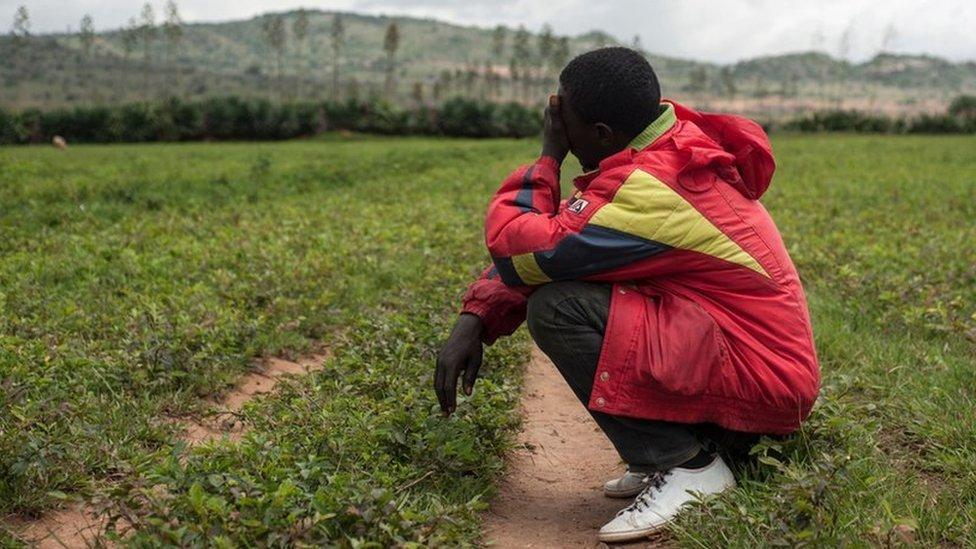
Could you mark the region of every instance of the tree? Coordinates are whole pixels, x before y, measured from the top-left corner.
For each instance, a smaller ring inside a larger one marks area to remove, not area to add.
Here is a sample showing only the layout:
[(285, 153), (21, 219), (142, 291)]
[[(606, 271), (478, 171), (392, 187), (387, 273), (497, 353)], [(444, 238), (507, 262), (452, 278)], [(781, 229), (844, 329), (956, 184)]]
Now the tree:
[(724, 95), (731, 99), (735, 97), (737, 93), (737, 88), (734, 77), (734, 72), (730, 67), (726, 66), (721, 69), (720, 74), (720, 78)]
[[(528, 68), (531, 64), (531, 52), (529, 44), (530, 37), (529, 33), (524, 26), (520, 26), (513, 37), (513, 56), (510, 65), (512, 69), (513, 88), (517, 88), (520, 80), (522, 85), (522, 99), (524, 100), (528, 90), (529, 72)], [(517, 97), (517, 93), (512, 95)]]
[(481, 75), (482, 79), (482, 83), (479, 94), (480, 99), (484, 100), (493, 98), (495, 93), (495, 73), (494, 68), (490, 61), (485, 61)]
[(466, 96), (471, 99), (474, 95), (474, 91), (478, 73), (477, 68), (468, 66), (465, 70), (462, 77), (464, 83)]
[(120, 37), (124, 59), (128, 61), (135, 49), (139, 39), (138, 25), (135, 18), (130, 18), (127, 25), (121, 30)]
[(156, 37), (157, 32), (154, 12), (151, 4), (147, 1), (141, 10), (139, 32), (143, 47), (143, 63), (145, 82), (145, 91), (147, 96), (151, 88), (151, 53), (152, 45)]
[(955, 98), (951, 103), (948, 109), (948, 113), (952, 116), (972, 124), (976, 123), (976, 96), (968, 95), (962, 95)]
[(345, 28), (343, 21), (340, 14), (335, 14), (333, 17), (330, 34), (332, 53), (332, 99), (337, 102), (340, 98), (340, 90), (339, 69), (341, 52), (344, 44)]
[(597, 31), (596, 35), (595, 48), (602, 48), (607, 47), (611, 43), (611, 39), (606, 33), (601, 31)]
[(393, 101), (396, 87), (395, 75), (396, 67), (396, 54), (400, 44), (400, 37), (399, 28), (396, 22), (392, 21), (387, 28), (384, 39), (384, 50), (387, 56), (386, 73), (384, 88), (385, 98), (389, 101)]
[(880, 52), (887, 52), (891, 50), (897, 38), (897, 30), (893, 23), (889, 22), (884, 31), (882, 38)]
[(549, 72), (548, 70), (550, 66), (552, 54), (555, 46), (555, 39), (552, 28), (547, 22), (543, 27), (538, 37), (537, 47), (539, 56), (539, 74), (543, 80), (548, 80)]
[(15, 42), (19, 42), (21, 45), (30, 38), (30, 29), (31, 25), (30, 20), (29, 13), (25, 5), (21, 5), (15, 12), (11, 35)]
[[(308, 64), (310, 56), (308, 44), (309, 18), (307, 10), (303, 9), (299, 10), (296, 18), (293, 24), (292, 32), (296, 45), (296, 50), (300, 64)], [(299, 82), (305, 79), (310, 71), (306, 65), (306, 73), (301, 75)], [(301, 85), (298, 92), (301, 96)]]
[(85, 77), (88, 81), (89, 91), (91, 100), (95, 100), (96, 87), (93, 82), (91, 64), (95, 38), (95, 33), (93, 19), (89, 14), (85, 14), (80, 23), (79, 37), (82, 49), (82, 52), (87, 68)]
[(124, 63), (119, 64), (119, 69), (120, 73), (118, 77), (119, 82), (125, 82), (125, 75), (129, 69), (129, 64), (131, 57), (137, 46), (139, 41), (139, 28), (135, 17), (129, 19), (127, 25), (120, 30), (120, 39), (123, 53)]
[(11, 34), (11, 45), (14, 52), (14, 57), (20, 59), (22, 53), (30, 39), (30, 19), (28, 11), (26, 7), (21, 4), (15, 12)]
[(452, 93), (453, 76), (450, 70), (442, 70), (439, 76), (438, 83), (440, 84), (438, 97), (443, 96), (450, 97)]
[(799, 76), (794, 72), (788, 78), (781, 81), (780, 96), (786, 98), (791, 97), (795, 97), (798, 95), (799, 83)]
[(852, 48), (853, 42), (854, 24), (853, 20), (845, 29), (838, 42), (838, 56), (842, 61), (847, 60)]
[(361, 88), (360, 82), (357, 78), (353, 77), (349, 82), (347, 95), (351, 101), (358, 101), (360, 96)]
[[(840, 70), (841, 68), (841, 80), (846, 80), (849, 68), (848, 57), (852, 50), (854, 38), (854, 21), (852, 20), (845, 29), (840, 38), (838, 44), (838, 55), (841, 61)], [(843, 103), (843, 95), (838, 93), (835, 99), (835, 108), (841, 108)]]
[(95, 37), (93, 18), (88, 13), (81, 18), (79, 30), (79, 39), (81, 44), (83, 56), (84, 56), (86, 60), (89, 60), (92, 54), (94, 45)]
[(286, 42), (286, 33), (284, 19), (279, 15), (267, 15), (262, 22), (262, 29), (265, 41), (268, 46), (269, 50), (275, 57), (276, 77), (279, 99), (282, 99), (284, 94), (283, 75), (283, 59)]
[(495, 27), (492, 36), (492, 59), (487, 65), (489, 71), (487, 76), (489, 80), (490, 94), (493, 98), (497, 99), (501, 96), (500, 81), (498, 75), (493, 67), (497, 64), (503, 62), (506, 46), (507, 28), (503, 25), (499, 25)]
[(441, 79), (438, 79), (433, 85), (431, 93), (432, 99), (434, 103), (438, 103), (442, 97), (443, 91), (443, 85)]
[(642, 41), (640, 35), (635, 34), (632, 40), (631, 47), (634, 50), (643, 54), (644, 52)]
[(421, 81), (417, 81), (413, 83), (412, 93), (412, 97), (414, 102), (417, 107), (422, 107), (424, 103), (424, 94), (423, 85)]
[(495, 62), (500, 61), (504, 56), (507, 31), (505, 25), (497, 25), (493, 32), (492, 39), (492, 52)]
[(563, 36), (557, 40), (551, 57), (551, 65), (554, 71), (557, 72), (561, 70), (568, 62), (570, 58), (570, 47), (568, 37)]
[(689, 74), (689, 81), (686, 87), (687, 90), (695, 94), (703, 94), (706, 90), (708, 86), (708, 76), (706, 70), (702, 65), (693, 69)]
[(465, 71), (460, 68), (456, 68), (453, 72), (452, 81), (454, 86), (455, 94), (458, 95), (464, 95), (467, 85), (465, 77)]
[(179, 48), (183, 35), (183, 23), (175, 0), (169, 0), (166, 5), (165, 10), (165, 21), (163, 26), (163, 30), (166, 42), (166, 50), (167, 62), (174, 74), (175, 83), (177, 88), (179, 87), (180, 73), (179, 69), (176, 63), (176, 59), (179, 53)]
[(518, 85), (520, 76), (519, 71), (519, 66), (520, 64), (516, 56), (513, 55), (510, 59), (509, 64), (509, 74), (511, 86), (510, 95), (510, 100), (515, 102), (518, 98)]
[(758, 98), (765, 98), (769, 96), (769, 92), (765, 78), (759, 77), (756, 83), (754, 92), (754, 96)]

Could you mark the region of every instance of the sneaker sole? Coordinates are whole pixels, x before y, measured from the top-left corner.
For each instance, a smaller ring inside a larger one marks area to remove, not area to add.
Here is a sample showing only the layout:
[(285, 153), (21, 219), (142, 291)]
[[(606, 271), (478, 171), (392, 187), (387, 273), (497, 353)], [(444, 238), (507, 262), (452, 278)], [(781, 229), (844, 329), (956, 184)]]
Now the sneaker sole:
[(611, 491), (604, 488), (604, 494), (606, 497), (618, 499), (629, 498), (636, 497), (642, 490), (644, 486), (642, 485), (635, 489), (628, 491)]
[(633, 530), (624, 532), (602, 533), (598, 533), (598, 540), (602, 542), (617, 543), (631, 541), (636, 541), (644, 539), (666, 527), (667, 523), (660, 525), (639, 530)]

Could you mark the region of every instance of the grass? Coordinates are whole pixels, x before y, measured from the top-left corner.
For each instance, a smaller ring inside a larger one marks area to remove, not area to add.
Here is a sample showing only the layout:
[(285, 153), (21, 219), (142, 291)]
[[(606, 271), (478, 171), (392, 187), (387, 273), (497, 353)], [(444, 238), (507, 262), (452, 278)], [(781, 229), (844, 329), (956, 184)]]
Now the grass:
[[(533, 158), (535, 142), (370, 139), (252, 145), (169, 145), (0, 150), (0, 470), (0, 515), (39, 513), (66, 498), (93, 498), (139, 522), (134, 544), (228, 545), (330, 543), (350, 546), (472, 543), (478, 536), (477, 514), (498, 475), (513, 432), (524, 334), (491, 348), (487, 378), (451, 421), (438, 417), (430, 380), (434, 353), (448, 330), (463, 287), (486, 261), (479, 229), (488, 195), (512, 166)], [(755, 461), (740, 466), (740, 489), (700, 505), (674, 528), (675, 540), (686, 545), (976, 543), (976, 305), (976, 161), (972, 137), (781, 136), (774, 141), (781, 167), (765, 203), (778, 221), (808, 290), (824, 376), (823, 394), (808, 424), (793, 438), (760, 444)], [(245, 408), (250, 433), (240, 442), (186, 449), (168, 418), (200, 412), (202, 398), (227, 389), (256, 356), (299, 353), (320, 341), (333, 351), (327, 368)]]
[[(61, 156), (44, 149), (6, 149), (0, 158), (2, 318), (0, 428), (0, 513), (37, 513), (67, 494), (100, 495), (117, 509), (141, 516), (141, 538), (191, 545), (211, 538), (239, 543), (371, 539), (385, 545), (399, 541), (444, 542), (471, 540), (477, 533), (474, 512), (501, 466), (517, 397), (518, 342), (494, 347), (491, 372), (461, 416), (446, 422), (437, 415), (430, 380), (437, 344), (445, 335), (462, 289), (486, 261), (478, 231), (486, 198), (512, 159), (527, 155), (522, 142), (373, 141), (346, 143), (295, 143), (267, 146), (246, 145), (78, 147)], [(334, 354), (324, 372), (289, 385), (279, 397), (258, 402), (244, 411), (253, 432), (244, 442), (185, 452), (168, 418), (195, 412), (203, 397), (225, 389), (250, 366), (250, 357), (300, 352), (317, 339)]]
[(777, 220), (807, 288), (823, 372), (822, 396), (808, 424), (793, 439), (780, 443), (770, 441), (756, 449), (761, 460), (745, 468), (742, 488), (683, 520), (679, 537), (697, 545), (736, 544), (836, 545), (856, 540), (873, 544), (972, 545), (976, 542), (976, 248), (976, 160), (973, 139), (824, 136), (776, 140), (781, 169), (766, 204)]

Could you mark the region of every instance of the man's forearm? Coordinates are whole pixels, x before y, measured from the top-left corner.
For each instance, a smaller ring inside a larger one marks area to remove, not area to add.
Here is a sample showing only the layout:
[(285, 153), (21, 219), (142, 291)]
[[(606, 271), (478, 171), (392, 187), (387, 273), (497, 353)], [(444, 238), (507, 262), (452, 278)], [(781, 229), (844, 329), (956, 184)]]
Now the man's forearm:
[[(470, 316), (477, 319), (480, 339), (487, 344), (493, 343), (498, 337), (514, 332), (525, 319), (527, 296), (531, 292), (532, 288), (511, 288), (503, 284), (496, 276), (489, 276), (493, 269), (486, 269), (485, 274), (470, 285), (464, 297), (461, 312), (462, 316)], [(468, 319), (464, 321), (474, 323), (474, 320)]]
[(469, 312), (461, 312), (457, 321), (457, 327), (467, 334), (471, 334), (481, 340), (483, 336), (485, 324), (481, 317), (476, 314)]

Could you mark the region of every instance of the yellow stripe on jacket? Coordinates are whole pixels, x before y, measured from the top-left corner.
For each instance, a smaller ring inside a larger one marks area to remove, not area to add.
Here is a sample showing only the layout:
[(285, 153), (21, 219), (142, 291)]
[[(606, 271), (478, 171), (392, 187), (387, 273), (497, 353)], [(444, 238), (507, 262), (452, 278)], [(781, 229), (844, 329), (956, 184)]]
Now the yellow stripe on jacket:
[(535, 285), (547, 283), (552, 280), (545, 274), (539, 266), (533, 253), (526, 253), (512, 257), (512, 262), (515, 269), (522, 281), (528, 285)]
[(599, 209), (590, 220), (590, 224), (618, 230), (679, 249), (695, 251), (741, 265), (765, 276), (769, 276), (758, 261), (716, 227), (685, 199), (663, 182), (648, 173), (638, 169), (633, 172), (616, 192), (612, 202)]

